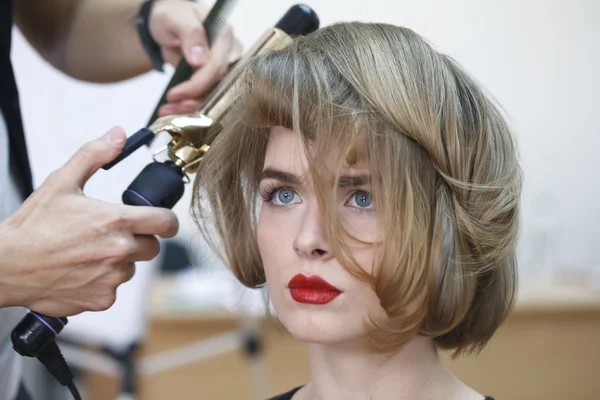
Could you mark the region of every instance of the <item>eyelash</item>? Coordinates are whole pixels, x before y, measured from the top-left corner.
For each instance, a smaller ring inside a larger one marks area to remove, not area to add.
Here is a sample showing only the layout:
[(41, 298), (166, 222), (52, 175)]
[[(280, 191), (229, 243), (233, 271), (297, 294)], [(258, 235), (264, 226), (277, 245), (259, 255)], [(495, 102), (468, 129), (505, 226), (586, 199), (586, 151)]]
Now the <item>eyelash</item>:
[(282, 189), (292, 189), (290, 188), (277, 183), (273, 183), (271, 184), (261, 191), (261, 196), (264, 202), (267, 203), (272, 204), (275, 193)]
[[(273, 205), (273, 200), (276, 193), (281, 190), (284, 189), (290, 190), (296, 192), (291, 187), (282, 185), (278, 183), (272, 183), (261, 191), (261, 196), (264, 202)], [(359, 192), (364, 192), (370, 194), (368, 191), (361, 189), (355, 189), (348, 194), (346, 198), (345, 203), (346, 203), (354, 196)], [(373, 211), (373, 209), (362, 208), (358, 207), (351, 207), (362, 213), (368, 213)]]

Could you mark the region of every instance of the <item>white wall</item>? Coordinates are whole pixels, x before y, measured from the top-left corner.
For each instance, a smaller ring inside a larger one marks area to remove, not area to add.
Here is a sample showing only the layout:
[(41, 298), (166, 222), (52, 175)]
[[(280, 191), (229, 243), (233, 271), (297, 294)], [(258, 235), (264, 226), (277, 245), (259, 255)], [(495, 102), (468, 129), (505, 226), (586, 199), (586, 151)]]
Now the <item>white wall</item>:
[[(459, 61), (498, 98), (513, 118), (519, 136), (525, 179), (523, 202), (522, 271), (534, 271), (547, 265), (600, 265), (600, 202), (598, 198), (600, 191), (600, 163), (596, 157), (600, 144), (600, 128), (596, 117), (600, 102), (600, 1), (594, 0), (553, 1), (533, 0), (482, 1), (478, 0), (394, 0), (323, 0), (306, 2), (319, 14), (323, 26), (338, 21), (356, 20), (388, 22), (412, 28)], [(58, 167), (88, 138), (98, 136), (114, 125), (122, 125), (130, 134), (144, 125), (167, 82), (169, 76), (151, 73), (125, 83), (104, 86), (81, 83), (65, 77), (45, 65), (20, 36), (16, 33), (13, 52), (36, 185), (40, 184), (50, 171)], [(278, 0), (241, 0), (231, 19), (238, 36), (247, 49), (269, 24), (276, 22), (294, 2)], [(119, 203), (121, 192), (150, 160), (149, 152), (142, 150), (113, 170), (99, 173), (86, 188), (90, 195)], [(195, 231), (187, 216), (188, 193), (176, 208), (182, 220), (182, 236)], [(545, 236), (542, 254), (535, 245)]]

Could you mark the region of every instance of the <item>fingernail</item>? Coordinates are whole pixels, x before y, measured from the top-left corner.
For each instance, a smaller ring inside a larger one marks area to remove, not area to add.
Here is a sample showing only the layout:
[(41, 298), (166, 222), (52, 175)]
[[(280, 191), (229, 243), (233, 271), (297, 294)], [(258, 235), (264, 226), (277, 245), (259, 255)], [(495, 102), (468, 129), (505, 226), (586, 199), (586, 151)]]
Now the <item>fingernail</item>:
[(190, 58), (192, 63), (197, 64), (202, 64), (205, 62), (206, 58), (206, 54), (204, 48), (201, 46), (195, 46), (190, 49)]

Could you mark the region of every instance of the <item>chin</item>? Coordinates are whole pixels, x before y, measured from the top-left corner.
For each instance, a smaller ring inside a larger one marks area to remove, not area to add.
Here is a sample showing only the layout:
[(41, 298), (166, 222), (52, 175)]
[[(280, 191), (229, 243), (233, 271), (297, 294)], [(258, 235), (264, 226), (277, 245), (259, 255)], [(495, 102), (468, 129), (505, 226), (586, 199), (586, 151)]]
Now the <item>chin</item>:
[(287, 309), (282, 313), (278, 313), (279, 319), (294, 339), (302, 342), (328, 344), (339, 344), (358, 339), (364, 337), (364, 329), (361, 321), (350, 321), (335, 311), (321, 310), (317, 308), (322, 306), (312, 306), (300, 305), (299, 309), (291, 310)]

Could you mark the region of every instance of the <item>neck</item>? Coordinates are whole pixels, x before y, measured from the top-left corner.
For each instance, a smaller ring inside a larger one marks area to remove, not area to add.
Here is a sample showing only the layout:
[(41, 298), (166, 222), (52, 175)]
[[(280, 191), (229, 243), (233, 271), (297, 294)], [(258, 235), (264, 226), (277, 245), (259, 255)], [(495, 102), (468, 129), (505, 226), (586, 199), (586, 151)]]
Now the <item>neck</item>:
[(367, 348), (367, 344), (346, 344), (342, 345), (308, 344), (311, 375), (311, 381), (306, 388), (306, 398), (323, 400), (328, 399), (410, 400), (423, 399), (452, 399), (460, 396), (464, 386), (446, 369), (439, 357), (432, 340), (424, 337), (415, 337), (399, 352), (392, 355), (388, 353), (377, 353)]

